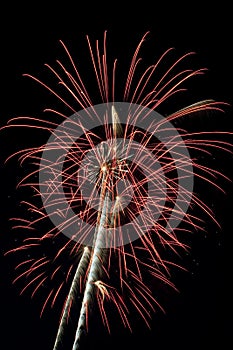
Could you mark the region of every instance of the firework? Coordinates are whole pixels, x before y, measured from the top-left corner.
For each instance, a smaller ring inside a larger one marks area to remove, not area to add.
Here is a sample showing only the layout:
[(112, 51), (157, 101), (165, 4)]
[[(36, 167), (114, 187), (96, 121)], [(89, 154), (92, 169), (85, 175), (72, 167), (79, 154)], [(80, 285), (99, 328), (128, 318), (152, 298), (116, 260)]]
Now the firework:
[[(56, 281), (56, 286), (50, 289), (43, 305), (42, 312), (50, 301), (53, 307), (60, 293), (70, 283), (70, 288), (65, 301), (53, 350), (60, 349), (71, 310), (76, 304), (79, 294), (82, 298), (72, 350), (81, 349), (81, 337), (88, 332), (88, 324), (95, 304), (109, 333), (111, 327), (105, 306), (112, 304), (122, 323), (132, 331), (129, 310), (134, 308), (149, 328), (151, 313), (163, 308), (146, 282), (148, 275), (170, 287), (176, 289), (170, 278), (170, 267), (184, 268), (174, 262), (163, 258), (163, 252), (168, 250), (178, 255), (189, 248), (182, 238), (192, 231), (202, 229), (201, 219), (190, 212), (193, 204), (197, 206), (217, 224), (213, 211), (192, 191), (195, 177), (221, 190), (216, 180), (217, 176), (229, 180), (218, 171), (199, 164), (190, 154), (192, 150), (205, 154), (216, 148), (224, 152), (231, 152), (232, 145), (220, 139), (210, 140), (208, 132), (192, 133), (174, 127), (174, 122), (204, 111), (224, 112), (225, 103), (211, 100), (198, 101), (171, 114), (165, 118), (157, 112), (167, 101), (185, 90), (184, 86), (187, 80), (204, 73), (204, 69), (179, 69), (180, 64), (194, 53), (188, 53), (177, 59), (165, 70), (162, 62), (172, 53), (170, 48), (155, 63), (144, 69), (138, 78), (139, 53), (148, 33), (143, 36), (133, 55), (122, 94), (122, 102), (115, 101), (115, 89), (117, 77), (117, 59), (109, 69), (105, 31), (102, 51), (97, 40), (95, 51), (88, 36), (87, 41), (100, 97), (99, 104), (94, 103), (66, 45), (61, 42), (68, 59), (68, 66), (59, 61), (57, 69), (45, 64), (58, 83), (57, 90), (31, 75), (25, 74), (43, 86), (66, 107), (67, 115), (54, 109), (47, 109), (51, 119), (19, 117), (11, 120), (5, 128), (20, 127), (38, 128), (50, 134), (48, 141), (43, 145), (20, 151), (10, 157), (18, 156), (21, 163), (31, 162), (34, 168), (20, 181), (19, 186), (30, 187), (41, 200), (23, 201), (35, 218), (31, 220), (16, 218), (15, 227), (30, 232), (20, 245), (5, 254), (20, 253), (30, 250), (35, 252), (34, 258), (26, 259), (19, 263), (17, 270), (23, 269), (14, 282), (26, 277), (28, 281), (22, 292), (32, 288), (32, 296), (39, 292), (40, 288)], [(40, 236), (35, 232), (49, 220), (55, 225)], [(50, 242), (54, 242), (55, 249), (48, 257), (39, 255)], [(70, 102), (63, 98), (68, 94)], [(222, 133), (215, 132), (216, 137)]]

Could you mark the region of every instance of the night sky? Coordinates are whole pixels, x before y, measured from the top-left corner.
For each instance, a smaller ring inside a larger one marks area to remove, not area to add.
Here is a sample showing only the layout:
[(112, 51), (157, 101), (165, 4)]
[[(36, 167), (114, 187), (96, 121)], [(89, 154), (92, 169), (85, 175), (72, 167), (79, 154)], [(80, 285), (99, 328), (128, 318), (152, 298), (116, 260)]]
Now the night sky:
[[(81, 71), (83, 76), (91, 77), (89, 61), (86, 72), (85, 60), (88, 55), (85, 34), (89, 35), (93, 42), (97, 39), (102, 40), (104, 30), (107, 30), (110, 56), (119, 58), (128, 63), (135, 48), (144, 33), (151, 31), (140, 57), (151, 63), (170, 47), (174, 47), (178, 56), (190, 51), (197, 53), (188, 65), (208, 68), (206, 74), (188, 81), (189, 92), (167, 106), (170, 110), (194, 99), (198, 100), (211, 98), (232, 104), (232, 45), (230, 9), (228, 5), (221, 4), (205, 10), (196, 4), (170, 8), (170, 5), (158, 8), (140, 3), (140, 7), (130, 10), (115, 8), (117, 4), (108, 3), (108, 8), (99, 4), (70, 6), (65, 2), (49, 11), (46, 5), (39, 4), (29, 7), (8, 5), (1, 13), (1, 85), (0, 125), (4, 126), (10, 119), (19, 115), (41, 116), (43, 109), (56, 103), (51, 94), (28, 78), (21, 76), (25, 73), (33, 74), (44, 79), (44, 63), (53, 63), (64, 54), (58, 40), (63, 40), (77, 59), (81, 58)], [(231, 273), (227, 276), (229, 265), (226, 250), (232, 230), (231, 225), (233, 189), (231, 182), (219, 180), (225, 194), (197, 181), (195, 187), (201, 197), (214, 211), (221, 228), (212, 223), (207, 217), (203, 216), (207, 233), (191, 234), (189, 242), (192, 248), (189, 255), (184, 254), (180, 262), (189, 272), (173, 271), (173, 281), (179, 290), (179, 294), (158, 284), (158, 293), (165, 309), (166, 315), (159, 311), (153, 314), (150, 331), (134, 316), (135, 330), (132, 334), (115, 324), (111, 336), (102, 326), (98, 317), (92, 324), (85, 349), (147, 349), (166, 350), (170, 349), (189, 350), (211, 349), (215, 344), (218, 349), (224, 350), (232, 346), (225, 344), (231, 332), (232, 322), (228, 312), (229, 302), (228, 296)], [(43, 298), (42, 294), (32, 300), (29, 293), (20, 295), (19, 283), (12, 285), (12, 281), (15, 277), (15, 265), (14, 258), (3, 255), (7, 250), (17, 246), (17, 235), (12, 231), (10, 218), (24, 214), (24, 210), (19, 204), (22, 199), (29, 200), (27, 191), (16, 191), (16, 184), (26, 171), (13, 160), (5, 165), (4, 160), (14, 152), (20, 149), (45, 142), (44, 134), (27, 132), (22, 129), (0, 132), (1, 205), (0, 270), (1, 350), (21, 349), (26, 350), (52, 350), (56, 334), (63, 299), (59, 301), (53, 309), (47, 308), (40, 319), (40, 314)], [(225, 114), (201, 115), (195, 120), (184, 121), (184, 125), (189, 131), (204, 130), (232, 131), (232, 108), (228, 106)], [(216, 152), (214, 156), (200, 160), (205, 164), (213, 167), (232, 179), (232, 155)], [(70, 350), (71, 339), (64, 344), (64, 350)], [(226, 141), (232, 143), (232, 137), (226, 136)], [(119, 67), (120, 72), (124, 72), (125, 65)], [(204, 215), (195, 208), (196, 215)], [(2, 24), (5, 17), (7, 24)], [(113, 324), (115, 316), (111, 316)]]

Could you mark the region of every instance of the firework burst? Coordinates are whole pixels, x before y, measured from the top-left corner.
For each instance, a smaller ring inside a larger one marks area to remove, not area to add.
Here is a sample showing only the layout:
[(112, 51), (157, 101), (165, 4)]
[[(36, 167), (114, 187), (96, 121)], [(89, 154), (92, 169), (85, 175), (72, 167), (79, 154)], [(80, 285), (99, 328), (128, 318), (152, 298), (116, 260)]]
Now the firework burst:
[[(193, 191), (193, 181), (197, 178), (223, 191), (216, 181), (217, 178), (229, 179), (218, 171), (202, 165), (190, 155), (193, 149), (199, 154), (211, 154), (211, 148), (230, 153), (233, 145), (216, 137), (222, 133), (215, 131), (216, 139), (209, 139), (209, 132), (191, 133), (175, 128), (173, 123), (205, 111), (224, 112), (226, 103), (210, 100), (198, 101), (163, 118), (157, 111), (168, 101), (185, 90), (185, 81), (204, 73), (205, 69), (190, 69), (180, 70), (180, 66), (192, 52), (172, 61), (171, 65), (165, 69), (163, 63), (171, 53), (171, 49), (167, 50), (155, 63), (149, 66), (138, 75), (141, 47), (149, 33), (144, 34), (134, 52), (122, 92), (122, 102), (115, 101), (115, 90), (117, 78), (117, 60), (113, 61), (111, 68), (107, 56), (106, 31), (101, 48), (98, 40), (95, 47), (87, 36), (87, 42), (100, 97), (98, 105), (94, 103), (66, 45), (61, 42), (68, 59), (68, 65), (57, 60), (57, 68), (45, 64), (58, 83), (56, 90), (32, 75), (24, 74), (43, 86), (65, 106), (67, 114), (54, 109), (45, 109), (50, 117), (46, 119), (19, 117), (12, 119), (5, 128), (20, 127), (36, 128), (50, 135), (48, 141), (40, 146), (22, 150), (14, 154), (10, 158), (17, 156), (21, 164), (31, 164), (33, 168), (17, 185), (31, 188), (34, 193), (32, 200), (22, 201), (34, 219), (14, 218), (14, 227), (24, 231), (23, 244), (5, 253), (23, 256), (22, 260), (15, 268), (19, 273), (13, 283), (26, 278), (27, 282), (20, 293), (30, 290), (33, 297), (42, 287), (52, 285), (47, 294), (42, 309), (42, 314), (49, 303), (54, 306), (59, 294), (70, 286), (63, 308), (53, 350), (62, 349), (62, 342), (72, 308), (77, 306), (77, 299), (82, 296), (72, 350), (80, 349), (82, 336), (88, 332), (88, 325), (93, 311), (98, 307), (103, 323), (110, 333), (111, 326), (105, 305), (112, 305), (123, 325), (131, 330), (130, 310), (134, 309), (149, 328), (151, 316), (157, 309), (164, 311), (163, 307), (154, 295), (154, 289), (146, 283), (148, 275), (155, 280), (176, 289), (171, 279), (170, 267), (184, 268), (165, 258), (163, 253), (168, 250), (177, 255), (189, 248), (184, 238), (189, 232), (202, 230), (202, 221), (192, 213), (192, 205), (197, 206), (218, 225), (213, 212)], [(41, 234), (41, 228), (50, 221), (55, 225)], [(30, 251), (30, 258), (26, 259), (24, 253)], [(43, 253), (52, 247), (48, 255)]]

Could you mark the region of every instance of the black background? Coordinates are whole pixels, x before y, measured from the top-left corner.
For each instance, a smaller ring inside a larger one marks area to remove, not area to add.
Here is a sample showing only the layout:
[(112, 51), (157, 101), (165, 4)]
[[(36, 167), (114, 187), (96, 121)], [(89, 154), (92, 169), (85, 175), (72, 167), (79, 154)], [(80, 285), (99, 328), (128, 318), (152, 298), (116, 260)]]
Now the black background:
[[(2, 127), (11, 118), (21, 115), (41, 115), (42, 111), (53, 100), (46, 91), (21, 74), (28, 73), (40, 76), (43, 71), (43, 63), (54, 63), (62, 51), (58, 40), (63, 40), (77, 56), (82, 54), (82, 45), (86, 45), (84, 36), (88, 34), (93, 40), (102, 39), (104, 30), (108, 31), (108, 36), (113, 56), (130, 58), (142, 35), (147, 31), (151, 32), (143, 56), (147, 60), (152, 54), (156, 58), (169, 47), (175, 47), (179, 55), (192, 50), (197, 53), (194, 62), (200, 66), (209, 68), (205, 76), (194, 80), (189, 87), (197, 99), (211, 98), (231, 103), (232, 93), (232, 45), (230, 7), (223, 3), (204, 8), (196, 3), (179, 6), (167, 3), (163, 6), (145, 2), (130, 5), (126, 8), (117, 3), (98, 4), (70, 4), (66, 3), (52, 5), (38, 3), (28, 6), (8, 5), (1, 10), (1, 115), (0, 122)], [(141, 348), (162, 350), (175, 349), (211, 349), (214, 345), (221, 350), (230, 348), (232, 344), (225, 345), (233, 324), (228, 313), (229, 304), (227, 280), (232, 278), (225, 273), (228, 267), (226, 248), (231, 231), (232, 195), (232, 185), (223, 181), (225, 195), (201, 187), (203, 197), (212, 204), (222, 228), (218, 229), (211, 223), (206, 222), (209, 237), (205, 239), (200, 235), (192, 239), (192, 255), (183, 259), (191, 273), (174, 275), (175, 282), (180, 290), (180, 294), (172, 293), (166, 296), (165, 315), (158, 313), (153, 317), (151, 330), (138, 326), (133, 334), (120, 330), (109, 336), (98, 323), (90, 336), (88, 348), (107, 349), (137, 349)], [(4, 165), (4, 159), (18, 148), (31, 145), (32, 137), (21, 130), (17, 132), (2, 132), (1, 139), (1, 229), (0, 245), (1, 257), (0, 275), (1, 311), (1, 349), (11, 350), (15, 349), (30, 350), (39, 349), (48, 350), (52, 349), (60, 310), (52, 311), (48, 310), (40, 320), (41, 303), (26, 296), (20, 296), (16, 285), (11, 284), (14, 266), (3, 254), (11, 245), (10, 217), (19, 211), (15, 186), (20, 175), (16, 164)], [(232, 114), (230, 110), (213, 121), (201, 120), (201, 128), (208, 129), (214, 127), (226, 131), (232, 131), (231, 120)], [(232, 178), (232, 157), (228, 155), (226, 159), (222, 156), (214, 166)]]

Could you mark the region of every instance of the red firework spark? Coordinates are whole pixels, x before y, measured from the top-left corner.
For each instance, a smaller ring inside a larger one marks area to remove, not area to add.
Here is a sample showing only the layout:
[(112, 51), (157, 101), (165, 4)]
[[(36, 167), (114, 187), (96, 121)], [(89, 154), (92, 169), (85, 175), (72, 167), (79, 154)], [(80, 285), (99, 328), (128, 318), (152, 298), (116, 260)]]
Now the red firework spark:
[[(229, 180), (218, 171), (199, 164), (197, 159), (190, 159), (182, 150), (194, 151), (199, 155), (211, 154), (211, 148), (231, 153), (231, 144), (216, 137), (221, 132), (215, 132), (216, 139), (210, 138), (208, 132), (189, 133), (182, 129), (166, 145), (155, 138), (152, 132), (138, 128), (136, 123), (142, 112), (155, 111), (168, 100), (185, 90), (185, 81), (204, 73), (205, 69), (190, 69), (180, 70), (179, 65), (194, 53), (192, 51), (174, 60), (167, 70), (162, 63), (171, 55), (172, 49), (167, 50), (155, 63), (149, 66), (138, 76), (141, 46), (149, 34), (144, 35), (134, 51), (122, 93), (122, 101), (130, 106), (139, 106), (127, 118), (125, 124), (121, 123), (121, 112), (114, 108), (119, 104), (115, 101), (117, 74), (117, 59), (109, 69), (105, 31), (102, 50), (98, 40), (94, 48), (88, 36), (87, 40), (100, 98), (98, 103), (111, 105), (112, 124), (107, 117), (96, 113), (93, 101), (66, 45), (60, 42), (68, 58), (67, 66), (57, 60), (57, 68), (45, 65), (58, 82), (57, 90), (31, 75), (25, 74), (43, 86), (65, 106), (67, 114), (48, 108), (50, 119), (41, 119), (33, 117), (19, 117), (11, 119), (5, 128), (19, 127), (36, 128), (52, 135), (60, 125), (57, 119), (67, 121), (51, 143), (22, 150), (8, 158), (17, 156), (21, 165), (32, 163), (33, 169), (17, 185), (31, 188), (34, 192), (32, 199), (22, 202), (34, 219), (14, 218), (15, 228), (26, 231), (22, 244), (6, 253), (20, 254), (23, 259), (15, 268), (20, 271), (13, 284), (26, 277), (27, 282), (20, 293), (30, 290), (32, 296), (49, 286), (43, 305), (41, 315), (49, 303), (54, 306), (60, 292), (65, 291), (71, 285), (64, 306), (55, 350), (58, 345), (65, 326), (63, 320), (67, 323), (73, 305), (78, 295), (85, 296), (89, 284), (90, 292), (82, 306), (86, 308), (80, 328), (88, 330), (88, 319), (95, 299), (104, 324), (110, 332), (110, 326), (106, 305), (113, 304), (123, 324), (131, 330), (130, 311), (134, 308), (150, 328), (151, 314), (158, 308), (165, 311), (146, 282), (149, 274), (153, 279), (177, 289), (171, 280), (170, 269), (175, 266), (182, 269), (177, 263), (164, 258), (164, 251), (168, 250), (178, 255), (189, 248), (185, 242), (189, 232), (202, 230), (202, 220), (191, 212), (192, 206), (196, 205), (218, 225), (213, 212), (194, 192), (179, 185), (181, 171), (184, 177), (194, 176), (223, 191), (216, 181), (219, 177)], [(160, 134), (169, 132), (167, 124), (202, 111), (224, 112), (226, 103), (207, 100), (195, 103), (169, 115), (153, 126)], [(81, 109), (86, 110), (90, 120), (94, 115), (102, 127), (87, 130), (79, 119), (69, 121), (70, 113), (76, 114)], [(100, 227), (111, 228), (111, 242), (118, 240), (123, 244), (112, 243), (106, 248), (102, 246), (96, 252), (96, 241)], [(135, 236), (125, 244), (123, 227), (134, 220), (141, 216), (141, 225), (134, 224)], [(55, 161), (41, 165), (42, 151), (64, 150)], [(79, 219), (78, 225), (71, 236), (65, 238), (63, 231), (74, 226), (74, 219), (66, 216), (70, 207)], [(37, 180), (41, 168), (49, 174), (50, 180), (46, 182), (46, 191), (41, 190), (45, 184)], [(60, 217), (59, 224), (41, 234), (37, 233), (52, 221)], [(76, 129), (82, 130), (80, 137), (73, 142), (73, 134)], [(169, 226), (171, 219), (183, 224), (174, 228)], [(176, 205), (178, 194), (186, 206)], [(62, 162), (61, 183), (57, 169)], [(78, 349), (79, 339), (75, 340), (73, 349)], [(149, 191), (148, 180), (152, 183), (153, 189)], [(174, 150), (179, 149), (174, 162)], [(29, 250), (31, 258), (24, 258)], [(149, 151), (150, 157), (145, 153), (145, 149)], [(92, 190), (87, 192), (91, 182)], [(66, 201), (66, 208), (60, 205)], [(148, 202), (150, 207), (143, 210)], [(104, 212), (104, 205), (109, 209)], [(94, 237), (92, 231), (93, 226), (95, 230)], [(158, 214), (155, 219), (152, 213)]]

